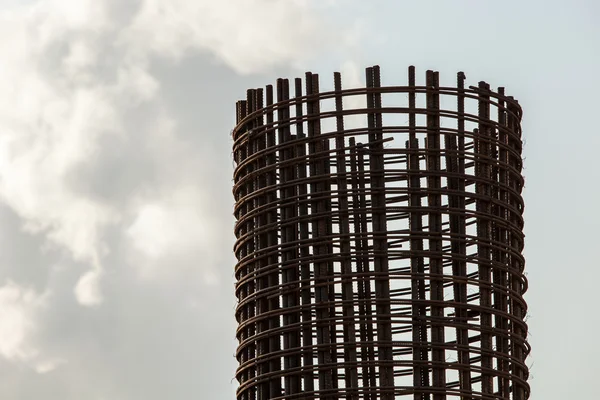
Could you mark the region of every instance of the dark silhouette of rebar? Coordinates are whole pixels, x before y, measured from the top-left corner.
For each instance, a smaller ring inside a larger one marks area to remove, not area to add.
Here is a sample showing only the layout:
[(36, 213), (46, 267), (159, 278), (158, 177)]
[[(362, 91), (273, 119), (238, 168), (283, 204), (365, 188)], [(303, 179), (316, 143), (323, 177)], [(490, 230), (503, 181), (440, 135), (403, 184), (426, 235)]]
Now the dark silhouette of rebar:
[(524, 263), (523, 234), (521, 106), (500, 87), (495, 93), (486, 82), (465, 88), (465, 74), (458, 72), (456, 87), (441, 87), (438, 72), (426, 72), (425, 86), (417, 86), (414, 67), (408, 68), (408, 86), (382, 86), (379, 66), (367, 68), (365, 88), (342, 89), (341, 74), (335, 72), (333, 90), (322, 91), (318, 74), (307, 73), (304, 81), (295, 79), (292, 96), (288, 79), (278, 79), (275, 88), (249, 89), (245, 100), (237, 102), (237, 124), (233, 132), (236, 257), (237, 320), (239, 400), (296, 399), (396, 400), (502, 399), (525, 400), (529, 398), (528, 369), (524, 362), (530, 350), (527, 340)]

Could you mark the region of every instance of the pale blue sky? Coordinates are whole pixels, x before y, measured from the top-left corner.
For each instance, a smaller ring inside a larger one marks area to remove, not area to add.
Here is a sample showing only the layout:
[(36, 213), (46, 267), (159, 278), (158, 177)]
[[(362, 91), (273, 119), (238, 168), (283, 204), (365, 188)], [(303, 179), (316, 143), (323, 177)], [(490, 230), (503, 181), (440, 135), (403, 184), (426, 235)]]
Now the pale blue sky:
[(233, 399), (235, 361), (232, 235), (230, 131), (234, 122), (234, 104), (248, 88), (273, 83), (277, 77), (297, 77), (309, 69), (326, 77), (340, 69), (349, 77), (374, 63), (382, 67), (383, 83), (404, 84), (407, 65), (440, 71), (441, 82), (453, 83), (458, 70), (465, 71), (469, 85), (484, 80), (518, 98), (524, 109), (526, 237), (530, 339), (532, 400), (596, 399), (595, 378), (600, 351), (594, 342), (600, 327), (599, 301), (600, 261), (597, 255), (600, 219), (598, 97), (600, 90), (600, 3), (593, 1), (389, 1), (233, 0), (229, 1), (161, 0), (0, 1), (0, 311), (0, 398), (22, 400)]

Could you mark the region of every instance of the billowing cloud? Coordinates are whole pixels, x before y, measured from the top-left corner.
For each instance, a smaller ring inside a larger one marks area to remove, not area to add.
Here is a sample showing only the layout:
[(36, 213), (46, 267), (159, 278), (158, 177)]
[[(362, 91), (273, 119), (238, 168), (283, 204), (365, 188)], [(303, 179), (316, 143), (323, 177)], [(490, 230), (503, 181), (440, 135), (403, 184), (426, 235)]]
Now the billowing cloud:
[(214, 249), (222, 247), (219, 239), (221, 230), (217, 229), (219, 222), (218, 218), (207, 213), (208, 207), (203, 194), (197, 187), (181, 187), (166, 199), (157, 199), (153, 202), (144, 204), (140, 206), (134, 219), (126, 232), (135, 252), (132, 264), (143, 278), (154, 278), (158, 275), (162, 277), (169, 274), (185, 272), (183, 268), (177, 269), (165, 269), (164, 265), (170, 260), (176, 259), (178, 255), (183, 255), (191, 259), (201, 259), (204, 269), (203, 274), (206, 284), (212, 285), (216, 283), (213, 267), (216, 261), (212, 254)]
[(44, 304), (44, 296), (34, 292), (33, 290), (24, 288), (10, 281), (0, 287), (0, 355), (6, 359), (13, 360), (27, 361), (34, 358), (38, 355), (38, 350), (30, 343), (30, 339), (36, 328), (35, 315)]
[[(217, 346), (233, 351), (232, 228), (230, 176), (232, 165), (228, 132), (233, 122), (232, 104), (252, 82), (253, 76), (272, 69), (289, 70), (315, 56), (332, 35), (326, 35), (313, 1), (238, 0), (227, 2), (179, 0), (168, 1), (148, 0), (32, 0), (12, 3), (0, 13), (0, 211), (10, 214), (13, 232), (3, 232), (3, 237), (20, 238), (29, 248), (13, 252), (15, 260), (27, 258), (27, 271), (0, 287), (0, 368), (9, 385), (0, 385), (0, 397), (13, 398), (25, 390), (30, 398), (107, 398), (118, 400), (145, 398), (189, 398), (189, 392), (222, 399), (224, 388), (231, 388), (232, 354), (213, 354)], [(14, 268), (0, 260), (0, 279), (13, 278)], [(32, 290), (27, 278), (38, 276)], [(344, 32), (332, 28), (333, 36), (342, 37)]]
[(131, 46), (131, 56), (146, 56), (150, 55), (180, 59), (191, 50), (209, 52), (237, 71), (243, 73), (258, 72), (283, 63), (294, 62), (313, 53), (316, 49), (314, 43), (319, 39), (318, 16), (311, 12), (308, 2), (295, 0), (284, 1), (250, 0), (230, 2), (226, 5), (221, 2), (177, 0), (167, 2), (159, 0), (146, 0), (141, 3), (139, 11), (121, 38), (123, 46)]
[[(177, 0), (166, 2), (154, 0), (112, 2), (53, 0), (13, 8), (0, 14), (0, 33), (3, 51), (0, 109), (0, 198), (21, 217), (25, 228), (33, 234), (42, 234), (59, 249), (65, 249), (75, 260), (87, 263), (91, 267), (76, 284), (75, 295), (82, 305), (99, 305), (103, 297), (99, 286), (104, 271), (103, 259), (110, 251), (104, 236), (106, 228), (120, 224), (128, 213), (136, 216), (131, 226), (124, 228), (133, 239), (134, 248), (152, 258), (159, 252), (175, 252), (186, 247), (191, 239), (200, 244), (208, 228), (193, 204), (182, 205), (180, 200), (164, 202), (159, 185), (143, 199), (136, 198), (136, 204), (114, 204), (78, 191), (69, 178), (99, 153), (99, 142), (106, 136), (129, 137), (131, 113), (144, 113), (149, 124), (161, 125), (163, 119), (171, 118), (160, 96), (160, 85), (151, 68), (153, 60), (179, 61), (193, 53), (210, 54), (234, 70), (243, 73), (256, 72), (279, 65), (293, 63), (312, 53), (318, 32), (315, 27), (316, 17), (306, 2), (298, 1), (275, 2), (263, 0), (237, 1), (226, 6), (218, 2)], [(192, 182), (181, 179), (182, 196), (202, 197), (186, 189)], [(150, 231), (157, 223), (165, 226), (160, 238)], [(167, 138), (156, 148), (159, 153), (175, 142)], [(257, 22), (265, 19), (271, 20), (268, 30)], [(170, 190), (180, 191), (170, 183)]]
[(103, 271), (97, 267), (85, 273), (78, 281), (74, 290), (76, 297), (79, 303), (85, 306), (96, 306), (102, 303), (103, 299), (103, 295), (100, 291), (100, 278)]
[(61, 365), (66, 363), (67, 361), (63, 359), (58, 358), (56, 359), (45, 360), (40, 362), (35, 365), (35, 371), (40, 374), (46, 374), (53, 371), (59, 367)]

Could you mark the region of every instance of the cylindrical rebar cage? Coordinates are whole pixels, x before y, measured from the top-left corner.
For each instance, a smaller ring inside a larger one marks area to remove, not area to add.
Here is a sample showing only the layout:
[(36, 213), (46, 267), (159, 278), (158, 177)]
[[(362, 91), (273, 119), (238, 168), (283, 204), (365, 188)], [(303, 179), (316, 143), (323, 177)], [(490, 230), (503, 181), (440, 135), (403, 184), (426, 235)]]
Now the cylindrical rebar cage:
[(366, 88), (342, 89), (340, 73), (335, 73), (333, 90), (321, 91), (317, 73), (295, 80), (292, 95), (288, 79), (279, 79), (275, 88), (247, 90), (247, 99), (237, 103), (237, 125), (233, 131), (236, 258), (237, 322), (238, 400), (291, 399), (509, 399), (524, 400), (529, 397), (528, 370), (525, 362), (528, 352), (526, 316), (523, 238), (521, 109), (517, 101), (483, 82), (466, 88), (464, 73), (458, 73), (456, 88), (439, 86), (438, 72), (427, 71), (425, 85), (417, 86), (414, 67), (408, 68), (408, 86), (381, 86), (379, 66), (366, 68)]

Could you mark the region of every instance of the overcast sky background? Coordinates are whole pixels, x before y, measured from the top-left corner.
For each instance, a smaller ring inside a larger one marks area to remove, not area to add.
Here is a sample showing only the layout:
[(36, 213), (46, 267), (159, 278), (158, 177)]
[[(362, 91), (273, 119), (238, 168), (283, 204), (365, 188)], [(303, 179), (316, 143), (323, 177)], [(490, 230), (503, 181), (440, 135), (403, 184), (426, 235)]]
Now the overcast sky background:
[(600, 199), (598, 100), (600, 91), (600, 1), (492, 1), (190, 0), (0, 0), (0, 399), (95, 400), (233, 399), (235, 392), (233, 258), (230, 131), (234, 123), (234, 104), (249, 88), (274, 83), (276, 77), (300, 77), (307, 69), (320, 73), (326, 86), (334, 69), (344, 72), (345, 84), (359, 84), (365, 66), (381, 64), (383, 84), (406, 84), (406, 67), (414, 63), (421, 74), (427, 69), (439, 69), (442, 83), (453, 84), (457, 70), (465, 71), (469, 85), (485, 80), (519, 99), (524, 108), (526, 231), (530, 339), (532, 399), (597, 399), (600, 322), (598, 307)]

